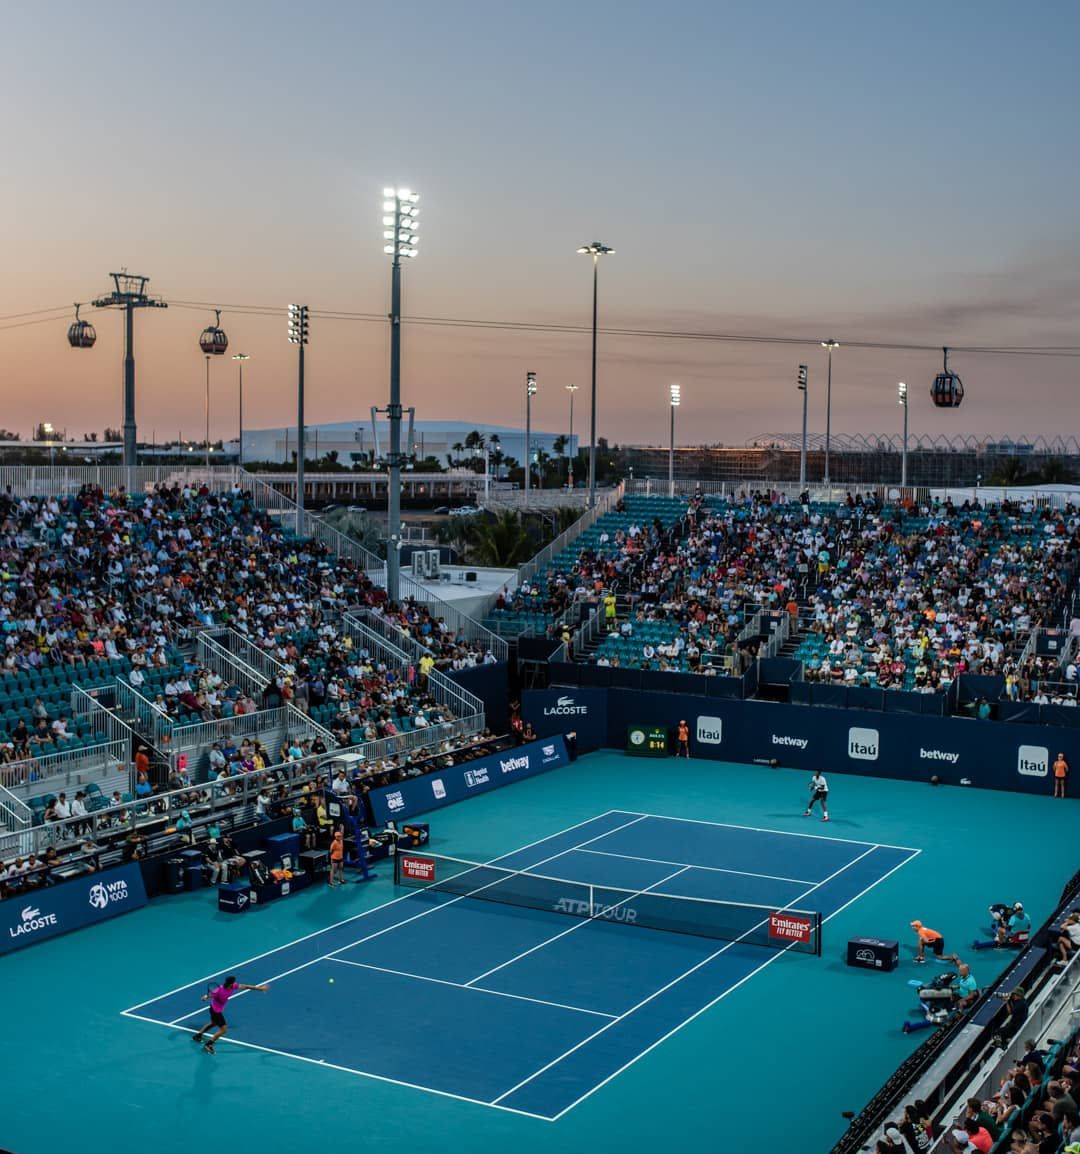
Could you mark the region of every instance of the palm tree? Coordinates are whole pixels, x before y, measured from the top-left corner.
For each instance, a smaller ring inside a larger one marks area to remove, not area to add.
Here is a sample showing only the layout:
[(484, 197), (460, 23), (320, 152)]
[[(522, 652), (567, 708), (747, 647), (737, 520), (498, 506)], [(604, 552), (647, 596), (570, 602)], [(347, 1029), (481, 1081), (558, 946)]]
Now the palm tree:
[(566, 435), (560, 435), (553, 441), (553, 450), (555, 454), (566, 458), (567, 470), (567, 478), (569, 478), (569, 458), (566, 453), (567, 448), (570, 443), (570, 438)]
[(1059, 458), (1050, 458), (1045, 461), (1039, 470), (1038, 478), (1041, 483), (1048, 484), (1067, 483), (1072, 480), (1071, 471), (1066, 463)]
[(491, 451), (491, 460), (495, 467), (495, 473), (497, 480), (500, 476), (500, 467), (503, 461), (504, 457), (501, 447), (501, 441), (499, 436), (496, 432), (489, 437), (489, 447)]
[(450, 545), (455, 551), (458, 563), (465, 563), (470, 550), (470, 546), (475, 538), (474, 519), (470, 517), (450, 517), (436, 527), (436, 537), (442, 543)]
[(538, 488), (542, 490), (546, 468), (552, 459), (549, 453), (545, 450), (539, 449), (536, 454), (536, 459), (535, 464), (538, 477)]
[(505, 510), (495, 517), (486, 518), (477, 528), (474, 554), (478, 563), (495, 567), (511, 567), (523, 563), (532, 555), (532, 548), (525, 528), (518, 513), (510, 510)]
[(1002, 462), (992, 480), (996, 484), (1006, 486), (1020, 484), (1026, 472), (1024, 464), (1019, 457), (1013, 456)]

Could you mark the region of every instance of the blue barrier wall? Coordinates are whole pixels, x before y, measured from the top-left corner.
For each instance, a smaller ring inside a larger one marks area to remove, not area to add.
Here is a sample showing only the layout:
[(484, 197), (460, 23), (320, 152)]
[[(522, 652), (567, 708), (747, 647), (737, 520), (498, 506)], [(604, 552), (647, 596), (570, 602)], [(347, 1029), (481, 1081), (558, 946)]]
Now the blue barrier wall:
[[(951, 717), (869, 712), (863, 709), (800, 706), (754, 700), (746, 701), (610, 688), (606, 692), (607, 747), (623, 749), (628, 725), (663, 725), (673, 732), (681, 718), (690, 723), (692, 756), (737, 762), (775, 759), (783, 766), (923, 781), (936, 774), (944, 784), (1052, 794), (1052, 762), (1061, 751), (1074, 768), (1080, 768), (1080, 730)], [(556, 687), (529, 695), (523, 715), (536, 726), (544, 718), (543, 708), (582, 690)], [(561, 731), (584, 728), (575, 716)]]
[(565, 744), (560, 736), (512, 748), (490, 756), (469, 761), (440, 772), (427, 774), (395, 785), (372, 790), (368, 796), (375, 819), (379, 824), (391, 819), (398, 821), (461, 801), (469, 797), (511, 784), (522, 779), (567, 764), (569, 760)]
[(503, 663), (495, 663), (447, 673), (449, 677), (467, 691), (474, 694), (484, 702), (486, 725), (496, 734), (506, 734), (509, 728), (507, 665)]
[(584, 753), (604, 747), (607, 743), (607, 689), (574, 687), (554, 691), (525, 690), (522, 694), (522, 715), (532, 722), (535, 731), (540, 737), (576, 732), (578, 751)]
[(0, 954), (31, 945), (63, 933), (85, 927), (146, 905), (146, 895), (138, 863), (131, 863), (56, 885), (29, 891), (0, 903)]

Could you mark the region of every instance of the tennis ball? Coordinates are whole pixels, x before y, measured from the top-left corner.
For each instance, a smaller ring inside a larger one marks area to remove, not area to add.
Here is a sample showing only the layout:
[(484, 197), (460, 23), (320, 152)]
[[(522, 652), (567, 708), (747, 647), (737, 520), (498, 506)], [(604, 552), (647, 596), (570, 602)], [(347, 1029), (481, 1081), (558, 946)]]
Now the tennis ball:
[(330, 984), (333, 984), (335, 979), (331, 977), (328, 980)]

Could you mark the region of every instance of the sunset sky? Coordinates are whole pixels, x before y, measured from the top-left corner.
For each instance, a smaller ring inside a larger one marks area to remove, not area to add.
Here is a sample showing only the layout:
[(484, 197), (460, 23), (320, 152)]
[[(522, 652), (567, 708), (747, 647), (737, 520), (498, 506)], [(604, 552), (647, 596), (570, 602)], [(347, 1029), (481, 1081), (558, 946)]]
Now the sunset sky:
[[(566, 428), (568, 382), (578, 383), (575, 432), (586, 434), (590, 336), (409, 325), (412, 316), (589, 325), (591, 264), (574, 249), (596, 238), (618, 250), (600, 268), (601, 325), (807, 338), (806, 347), (605, 336), (600, 343), (600, 434), (622, 443), (666, 441), (668, 384), (682, 383), (679, 443), (738, 442), (765, 431), (797, 431), (801, 410), (793, 379), (800, 360), (811, 364), (811, 429), (824, 429), (824, 338), (923, 345), (1080, 346), (1080, 151), (1078, 143), (1080, 7), (1072, 2), (637, 3), (632, 0), (368, 3), (59, 3), (8, 4), (0, 49), (5, 151), (0, 193), (0, 363), (4, 404), (0, 424), (24, 433), (44, 419), (73, 436), (121, 423), (121, 313), (90, 315), (100, 335), (93, 351), (71, 351), (64, 337), (70, 314), (42, 323), (18, 315), (104, 294), (111, 270), (145, 273), (171, 308), (136, 316), (139, 439), (201, 435), (205, 368), (196, 340), (218, 304), (233, 352), (246, 351), (245, 423), (256, 428), (294, 420), (295, 354), (286, 341), (285, 306), (295, 299), (320, 310), (386, 314), (390, 263), (382, 253), (381, 188), (397, 183), (421, 192), (421, 255), (406, 267), (402, 398), (421, 418), (521, 424), (526, 369), (538, 372), (534, 427)], [(960, 411), (936, 413), (927, 392), (941, 354), (841, 349), (834, 357), (833, 430), (898, 431), (897, 380), (910, 382), (912, 433), (1076, 433), (1078, 359), (954, 354), (968, 393)], [(386, 322), (312, 318), (306, 413), (310, 423), (358, 418), (387, 398), (388, 340)], [(213, 364), (212, 434), (236, 435), (236, 365), (226, 358)], [(228, 306), (263, 306), (275, 315), (247, 315)]]

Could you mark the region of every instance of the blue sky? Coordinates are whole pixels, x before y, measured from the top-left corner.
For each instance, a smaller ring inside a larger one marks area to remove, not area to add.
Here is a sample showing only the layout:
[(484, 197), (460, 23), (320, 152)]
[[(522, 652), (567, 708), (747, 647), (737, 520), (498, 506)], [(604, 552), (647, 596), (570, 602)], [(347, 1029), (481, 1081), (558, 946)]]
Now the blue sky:
[[(404, 183), (421, 191), (424, 242), (406, 273), (406, 315), (589, 323), (589, 263), (573, 249), (595, 237), (617, 248), (601, 271), (602, 321), (635, 327), (942, 344), (1079, 344), (1077, 72), (1073, 58), (1080, 21), (1075, 4), (533, 4), (510, 3), (141, 5), (44, 3), (10, 9), (0, 53), (9, 163), (0, 190), (0, 316), (66, 304), (106, 290), (106, 273), (121, 266), (147, 273), (167, 300), (386, 312), (389, 280), (379, 223), (382, 185)], [(798, 428), (795, 364), (810, 360), (812, 427), (823, 428), (823, 356), (815, 349), (605, 338), (600, 347), (600, 432), (622, 442), (664, 439), (668, 383), (683, 383), (679, 441), (736, 443), (757, 432)], [(935, 413), (926, 390), (941, 355), (841, 351), (834, 362), (834, 429), (874, 431), (896, 427), (895, 381), (912, 383), (911, 431), (1052, 433), (1075, 392), (1076, 360), (955, 357), (969, 392), (959, 413)], [(526, 368), (540, 373), (533, 420), (550, 429), (566, 424), (564, 383), (588, 384), (588, 338), (406, 326), (403, 391), (421, 417), (520, 422)], [(102, 314), (93, 352), (68, 350), (62, 321), (0, 332), (9, 428), (47, 420), (74, 433), (119, 422), (120, 317)], [(205, 370), (195, 340), (212, 313), (175, 308), (138, 317), (139, 432), (198, 434)], [(385, 401), (388, 357), (382, 324), (312, 321), (307, 419), (348, 420)], [(233, 350), (247, 351), (248, 424), (281, 424), (293, 414), (293, 362), (281, 318), (224, 310)], [(214, 364), (213, 431), (228, 436), (235, 427), (234, 365)]]

